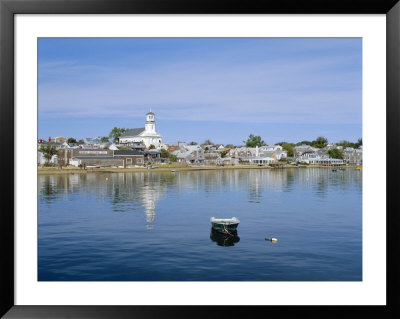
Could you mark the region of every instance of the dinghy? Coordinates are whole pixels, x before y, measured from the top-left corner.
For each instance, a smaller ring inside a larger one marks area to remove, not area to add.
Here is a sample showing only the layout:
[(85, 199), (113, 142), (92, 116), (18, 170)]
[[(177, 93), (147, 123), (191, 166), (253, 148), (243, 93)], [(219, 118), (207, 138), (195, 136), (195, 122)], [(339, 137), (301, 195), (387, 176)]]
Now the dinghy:
[(211, 217), (210, 222), (211, 220), (212, 227), (213, 229), (222, 233), (224, 233), (229, 234), (235, 232), (237, 228), (239, 223), (239, 219), (235, 217), (223, 219), (219, 219), (214, 217)]

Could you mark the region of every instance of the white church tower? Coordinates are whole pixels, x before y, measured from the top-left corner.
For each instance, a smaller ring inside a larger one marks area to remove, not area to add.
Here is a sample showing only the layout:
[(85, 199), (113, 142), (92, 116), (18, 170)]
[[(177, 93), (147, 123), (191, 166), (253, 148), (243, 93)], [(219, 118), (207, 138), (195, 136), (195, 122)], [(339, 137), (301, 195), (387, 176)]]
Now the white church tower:
[(146, 133), (148, 133), (152, 134), (156, 133), (155, 126), (156, 125), (155, 120), (155, 115), (153, 112), (152, 113), (150, 108), (150, 113), (149, 111), (146, 115), (145, 129)]
[(151, 110), (146, 114), (146, 118), (145, 127), (132, 129), (128, 129), (126, 132), (121, 135), (119, 139), (119, 143), (125, 145), (130, 145), (130, 143), (135, 143), (139, 142), (144, 144), (147, 148), (153, 145), (158, 149), (162, 143), (162, 135), (156, 131), (155, 115)]

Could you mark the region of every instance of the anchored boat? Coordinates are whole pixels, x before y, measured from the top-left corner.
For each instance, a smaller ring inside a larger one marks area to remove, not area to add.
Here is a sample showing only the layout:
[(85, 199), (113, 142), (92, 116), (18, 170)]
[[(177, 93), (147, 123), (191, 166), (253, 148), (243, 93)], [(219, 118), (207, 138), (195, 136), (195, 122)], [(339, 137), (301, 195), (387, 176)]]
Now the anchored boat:
[(215, 230), (225, 234), (230, 234), (236, 231), (237, 228), (239, 224), (239, 219), (235, 217), (224, 219), (218, 219), (214, 217), (211, 217), (210, 222), (211, 220), (212, 228)]

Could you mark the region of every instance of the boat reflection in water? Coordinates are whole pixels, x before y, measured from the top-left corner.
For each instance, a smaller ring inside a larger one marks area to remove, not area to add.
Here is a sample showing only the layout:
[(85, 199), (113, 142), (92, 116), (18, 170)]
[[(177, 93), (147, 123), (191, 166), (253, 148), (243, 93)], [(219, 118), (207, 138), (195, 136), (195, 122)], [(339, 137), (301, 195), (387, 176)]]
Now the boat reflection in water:
[(220, 246), (234, 246), (234, 244), (240, 241), (240, 237), (237, 236), (237, 230), (233, 231), (229, 233), (223, 233), (218, 231), (211, 227), (210, 239), (215, 242)]

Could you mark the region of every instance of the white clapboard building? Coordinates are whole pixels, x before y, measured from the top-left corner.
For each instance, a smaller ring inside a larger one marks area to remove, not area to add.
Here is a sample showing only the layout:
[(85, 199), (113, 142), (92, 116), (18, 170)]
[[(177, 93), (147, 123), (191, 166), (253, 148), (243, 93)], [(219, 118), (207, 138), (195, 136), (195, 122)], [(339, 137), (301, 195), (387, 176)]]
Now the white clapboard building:
[(144, 144), (147, 148), (151, 145), (153, 145), (157, 148), (159, 148), (162, 142), (162, 136), (156, 130), (155, 114), (151, 111), (146, 114), (146, 120), (144, 128), (139, 128), (129, 129), (125, 132), (119, 137), (119, 144), (125, 145), (127, 146), (132, 145), (136, 143), (140, 143)]

